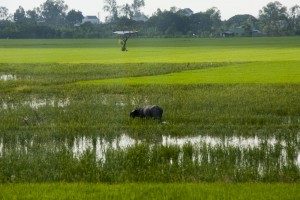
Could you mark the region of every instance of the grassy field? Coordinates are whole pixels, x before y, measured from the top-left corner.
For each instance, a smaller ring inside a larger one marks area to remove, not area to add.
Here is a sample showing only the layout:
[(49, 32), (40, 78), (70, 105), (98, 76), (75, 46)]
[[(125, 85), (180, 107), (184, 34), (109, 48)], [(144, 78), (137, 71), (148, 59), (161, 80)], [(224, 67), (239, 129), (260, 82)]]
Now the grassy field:
[(286, 200), (300, 199), (299, 190), (299, 184), (262, 184), (258, 183), (236, 184), (217, 183), (213, 184), (206, 183), (198, 184), (144, 184), (109, 185), (101, 184), (83, 184), (85, 183), (71, 184), (61, 183), (59, 184), (29, 184), (7, 185), (0, 185), (0, 190), (4, 192), (0, 192), (0, 199), (92, 199), (114, 199), (118, 200), (149, 199), (183, 199), (187, 200), (192, 199), (214, 199), (223, 200), (240, 199), (255, 200), (259, 199)]
[[(283, 37), (277, 38), (164, 39), (130, 39), (128, 43), (129, 52), (121, 52), (116, 40), (0, 40), (0, 184), (0, 199), (24, 197), (35, 200), (41, 194), (47, 199), (56, 198), (67, 199), (73, 196), (92, 199), (101, 194), (108, 199), (120, 199), (123, 194), (125, 199), (155, 198), (160, 195), (166, 199), (210, 199), (297, 199), (299, 194), (300, 168), (300, 122), (300, 37)], [(129, 112), (134, 108), (146, 104), (158, 104), (164, 108), (163, 123), (159, 123), (153, 120), (129, 119)], [(214, 146), (212, 141), (191, 142), (166, 145), (162, 141), (169, 136), (178, 141), (191, 137), (204, 137), (221, 142)], [(254, 140), (253, 144), (241, 146), (245, 140)], [(229, 143), (239, 137), (241, 145)], [(91, 184), (100, 182), (117, 184), (113, 185)], [(128, 141), (121, 141), (125, 135), (132, 144), (128, 146)], [(263, 182), (272, 184), (252, 184), (248, 182)], [(85, 182), (81, 184), (66, 184), (69, 182)], [(17, 191), (12, 197), (12, 190)], [(137, 184), (150, 182), (154, 184)]]
[(164, 84), (183, 84), (187, 85), (192, 84), (227, 84), (250, 83), (299, 83), (300, 71), (300, 61), (285, 61), (283, 62), (260, 62), (237, 64), (229, 64), (225, 66), (221, 67), (217, 67), (195, 70), (186, 70), (182, 72), (169, 73), (164, 75), (148, 76), (134, 77), (118, 78), (80, 82), (79, 84), (126, 84), (131, 85)]
[(122, 64), (127, 63), (186, 63), (219, 62), (238, 62), (271, 61), (291, 61), (298, 60), (299, 54), (299, 38), (295, 37), (277, 39), (269, 38), (248, 38), (238, 39), (234, 38), (226, 39), (160, 39), (155, 40), (151, 39), (133, 39), (128, 41), (128, 53), (121, 52), (116, 39), (106, 40), (1, 40), (0, 57), (1, 63), (102, 63), (100, 64), (118, 63)]

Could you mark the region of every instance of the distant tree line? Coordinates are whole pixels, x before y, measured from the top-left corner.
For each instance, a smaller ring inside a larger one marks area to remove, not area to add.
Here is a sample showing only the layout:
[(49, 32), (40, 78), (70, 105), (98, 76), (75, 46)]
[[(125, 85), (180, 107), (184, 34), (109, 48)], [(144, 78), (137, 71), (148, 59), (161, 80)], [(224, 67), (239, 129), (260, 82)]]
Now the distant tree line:
[(37, 8), (25, 11), (21, 5), (13, 14), (9, 14), (8, 9), (0, 6), (0, 38), (103, 38), (112, 37), (112, 32), (116, 30), (138, 30), (141, 37), (210, 37), (231, 36), (235, 35), (242, 36), (252, 36), (255, 30), (266, 36), (279, 36), (300, 35), (300, 6), (296, 5), (289, 9), (277, 1), (269, 3), (260, 10), (258, 19), (250, 15), (236, 15), (225, 21), (221, 21), (221, 11), (214, 7), (209, 9), (204, 12), (192, 13), (187, 13), (185, 9), (179, 9), (175, 7), (163, 11), (159, 9), (146, 20), (139, 20), (139, 17), (144, 16), (140, 9), (145, 6), (144, 0), (133, 0), (133, 4), (117, 5), (116, 0), (104, 0), (104, 5), (103, 10), (108, 13), (105, 22), (100, 24), (85, 23), (81, 23), (84, 17), (81, 11), (72, 10), (68, 10), (68, 5), (65, 4), (63, 0), (47, 0)]

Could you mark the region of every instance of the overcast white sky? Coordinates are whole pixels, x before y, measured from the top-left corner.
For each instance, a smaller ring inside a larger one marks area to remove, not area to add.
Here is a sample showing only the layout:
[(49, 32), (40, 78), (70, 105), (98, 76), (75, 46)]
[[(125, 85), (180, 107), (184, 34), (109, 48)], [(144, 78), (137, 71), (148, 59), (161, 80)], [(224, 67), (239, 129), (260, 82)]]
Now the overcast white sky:
[[(270, 2), (274, 2), (276, 0), (145, 0), (145, 6), (142, 11), (147, 15), (150, 16), (159, 8), (162, 10), (169, 10), (170, 7), (175, 6), (178, 8), (191, 8), (195, 12), (205, 11), (210, 8), (217, 7), (221, 12), (222, 20), (227, 19), (237, 14), (250, 14), (257, 17), (260, 10)], [(102, 22), (107, 14), (103, 12), (103, 0), (64, 0), (65, 4), (69, 5), (69, 10), (73, 9), (82, 11), (83, 15), (93, 15), (100, 16)], [(47, 0), (0, 0), (0, 6), (3, 6), (9, 9), (9, 13), (13, 14), (18, 7), (21, 6), (26, 10), (32, 9), (39, 6)], [(278, 0), (281, 4), (289, 8), (295, 5), (300, 5), (300, 0)], [(132, 4), (133, 0), (117, 0), (117, 5), (122, 5), (126, 3)]]

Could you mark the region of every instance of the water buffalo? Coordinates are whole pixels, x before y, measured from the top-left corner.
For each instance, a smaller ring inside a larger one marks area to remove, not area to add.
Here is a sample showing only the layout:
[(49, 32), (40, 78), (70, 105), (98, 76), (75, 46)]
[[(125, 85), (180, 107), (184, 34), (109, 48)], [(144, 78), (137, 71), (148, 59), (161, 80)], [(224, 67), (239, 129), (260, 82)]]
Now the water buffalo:
[(156, 105), (148, 105), (141, 108), (138, 108), (130, 112), (130, 117), (135, 118), (135, 117), (146, 118), (152, 118), (160, 120), (162, 119), (163, 109), (160, 107)]

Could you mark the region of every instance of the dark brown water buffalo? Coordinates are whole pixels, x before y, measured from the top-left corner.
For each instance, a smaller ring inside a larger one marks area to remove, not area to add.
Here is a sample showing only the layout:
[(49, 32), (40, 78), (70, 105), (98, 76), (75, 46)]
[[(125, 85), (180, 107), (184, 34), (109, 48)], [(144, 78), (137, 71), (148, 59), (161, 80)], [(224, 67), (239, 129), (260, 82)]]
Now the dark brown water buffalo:
[(163, 109), (160, 107), (156, 105), (148, 105), (141, 108), (138, 108), (130, 112), (130, 117), (135, 118), (135, 117), (146, 118), (152, 118), (160, 120), (162, 119)]

